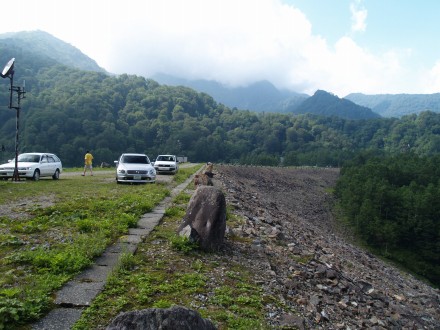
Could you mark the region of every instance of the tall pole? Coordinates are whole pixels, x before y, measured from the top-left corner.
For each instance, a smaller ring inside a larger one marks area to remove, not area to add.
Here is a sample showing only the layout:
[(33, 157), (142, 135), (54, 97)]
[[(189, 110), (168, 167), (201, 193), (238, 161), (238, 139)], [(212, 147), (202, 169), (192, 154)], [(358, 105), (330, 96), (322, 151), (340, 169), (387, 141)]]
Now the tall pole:
[[(18, 164), (18, 156), (19, 134), (19, 127), (20, 105), (20, 101), (24, 96), (25, 92), (24, 83), (22, 88), (17, 86), (13, 86), (14, 66), (15, 58), (12, 58), (6, 65), (0, 75), (3, 78), (10, 78), (10, 92), (9, 109), (16, 109), (16, 126), (15, 149), (15, 165), (13, 177), (13, 181), (19, 181)], [(17, 106), (13, 106), (13, 91), (17, 92)]]
[[(19, 181), (18, 162), (19, 137), (19, 128), (20, 106), (20, 100), (25, 97), (24, 96), (25, 92), (24, 87), (22, 88), (18, 86), (13, 86), (13, 73), (10, 78), (11, 80), (11, 94), (10, 98), (11, 102), (10, 107), (16, 110), (16, 126), (15, 147), (15, 163), (14, 172), (12, 180), (15, 181)], [(12, 103), (12, 95), (13, 91), (17, 92), (17, 106), (13, 106)]]
[[(19, 109), (16, 109), (16, 126), (15, 147), (15, 162), (14, 171), (12, 179), (14, 181), (19, 181), (18, 164), (18, 143), (19, 133), (18, 135), (19, 129)], [(14, 89), (13, 82), (14, 71), (12, 70), (10, 76), (9, 74), (10, 82), (10, 96), (9, 109), (12, 109), (13, 107), (12, 101), (13, 97), (13, 93)]]

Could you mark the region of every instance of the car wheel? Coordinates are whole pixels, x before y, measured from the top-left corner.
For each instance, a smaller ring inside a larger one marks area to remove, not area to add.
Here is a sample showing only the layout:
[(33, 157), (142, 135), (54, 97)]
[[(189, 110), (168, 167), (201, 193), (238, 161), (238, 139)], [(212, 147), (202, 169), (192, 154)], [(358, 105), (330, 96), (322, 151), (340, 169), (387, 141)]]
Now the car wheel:
[(32, 178), (34, 181), (38, 181), (40, 178), (40, 171), (37, 169), (36, 169)]
[(58, 169), (57, 169), (53, 175), (52, 177), (54, 180), (58, 180), (59, 179), (60, 173)]

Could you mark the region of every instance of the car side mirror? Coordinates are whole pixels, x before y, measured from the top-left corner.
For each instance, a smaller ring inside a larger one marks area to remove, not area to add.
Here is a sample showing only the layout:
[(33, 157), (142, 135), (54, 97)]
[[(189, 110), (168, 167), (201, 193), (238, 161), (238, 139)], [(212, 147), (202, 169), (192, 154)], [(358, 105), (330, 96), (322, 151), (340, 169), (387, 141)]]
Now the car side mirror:
[(118, 161), (116, 159), (114, 162), (115, 165), (118, 165)]

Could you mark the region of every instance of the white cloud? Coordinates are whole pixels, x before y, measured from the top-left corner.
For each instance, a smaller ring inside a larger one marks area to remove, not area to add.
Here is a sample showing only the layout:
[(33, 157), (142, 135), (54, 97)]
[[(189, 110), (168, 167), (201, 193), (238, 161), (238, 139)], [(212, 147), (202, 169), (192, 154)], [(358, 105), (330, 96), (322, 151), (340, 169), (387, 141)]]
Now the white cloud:
[(365, 32), (366, 28), (366, 22), (368, 11), (363, 7), (361, 3), (363, 1), (359, 0), (357, 0), (350, 4), (350, 11), (352, 15), (351, 17), (352, 23), (352, 27), (351, 25), (352, 32)]
[(422, 79), (423, 79), (422, 83), (424, 87), (423, 92), (426, 93), (439, 93), (440, 91), (440, 58), (431, 69), (425, 74), (421, 74)]
[[(324, 89), (340, 96), (353, 92), (377, 93), (408, 91), (413, 80), (408, 69), (404, 69), (410, 54), (389, 49), (379, 54), (362, 48), (351, 38), (343, 36), (333, 46), (322, 36), (312, 35), (312, 24), (300, 10), (279, 0), (160, 0), (132, 0), (123, 2), (115, 0), (80, 0), (70, 1), (48, 0), (22, 0), (15, 16), (11, 15), (0, 22), (0, 32), (41, 29), (77, 47), (110, 72), (136, 74), (148, 77), (159, 72), (195, 79), (211, 79), (235, 86), (242, 85), (265, 79), (280, 87), (311, 94), (318, 89)], [(353, 31), (365, 31), (367, 11), (358, 0), (352, 3)]]

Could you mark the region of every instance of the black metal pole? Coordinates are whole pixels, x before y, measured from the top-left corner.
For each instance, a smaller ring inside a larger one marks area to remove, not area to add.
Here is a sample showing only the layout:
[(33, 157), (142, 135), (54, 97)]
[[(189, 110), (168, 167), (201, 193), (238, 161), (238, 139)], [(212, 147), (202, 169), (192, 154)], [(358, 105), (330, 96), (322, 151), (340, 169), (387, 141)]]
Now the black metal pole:
[[(13, 92), (17, 89), (13, 86), (13, 82), (14, 70), (12, 70), (9, 77), (10, 79), (10, 99), (9, 108), (11, 109), (15, 109), (16, 111), (16, 127), (15, 148), (15, 161), (14, 172), (12, 180), (15, 181), (19, 181), (18, 164), (18, 151), (19, 121), (19, 103), (17, 107), (13, 107), (12, 101), (13, 97)], [(18, 91), (18, 102), (21, 102), (20, 101), (20, 94)]]
[(20, 89), (19, 87), (18, 96), (18, 105), (19, 106), (15, 107), (16, 111), (16, 128), (15, 147), (15, 163), (13, 179), (14, 181), (18, 181), (20, 180), (19, 176), (18, 167), (18, 160), (19, 140), (19, 127), (20, 107)]
[[(16, 110), (16, 125), (15, 148), (15, 163), (14, 172), (12, 180), (15, 181), (19, 181), (18, 163), (19, 145), (19, 130), (20, 108), (20, 102), (22, 98), (24, 98), (25, 91), (23, 86), (23, 88), (22, 88), (18, 86), (13, 86), (13, 71), (10, 76), (11, 84), (10, 104), (10, 108)], [(17, 106), (13, 106), (12, 103), (12, 95), (14, 91), (17, 92)]]
[(10, 79), (10, 96), (9, 109), (13, 108), (12, 107), (13, 90), (13, 79), (14, 71), (12, 70), (9, 77)]

